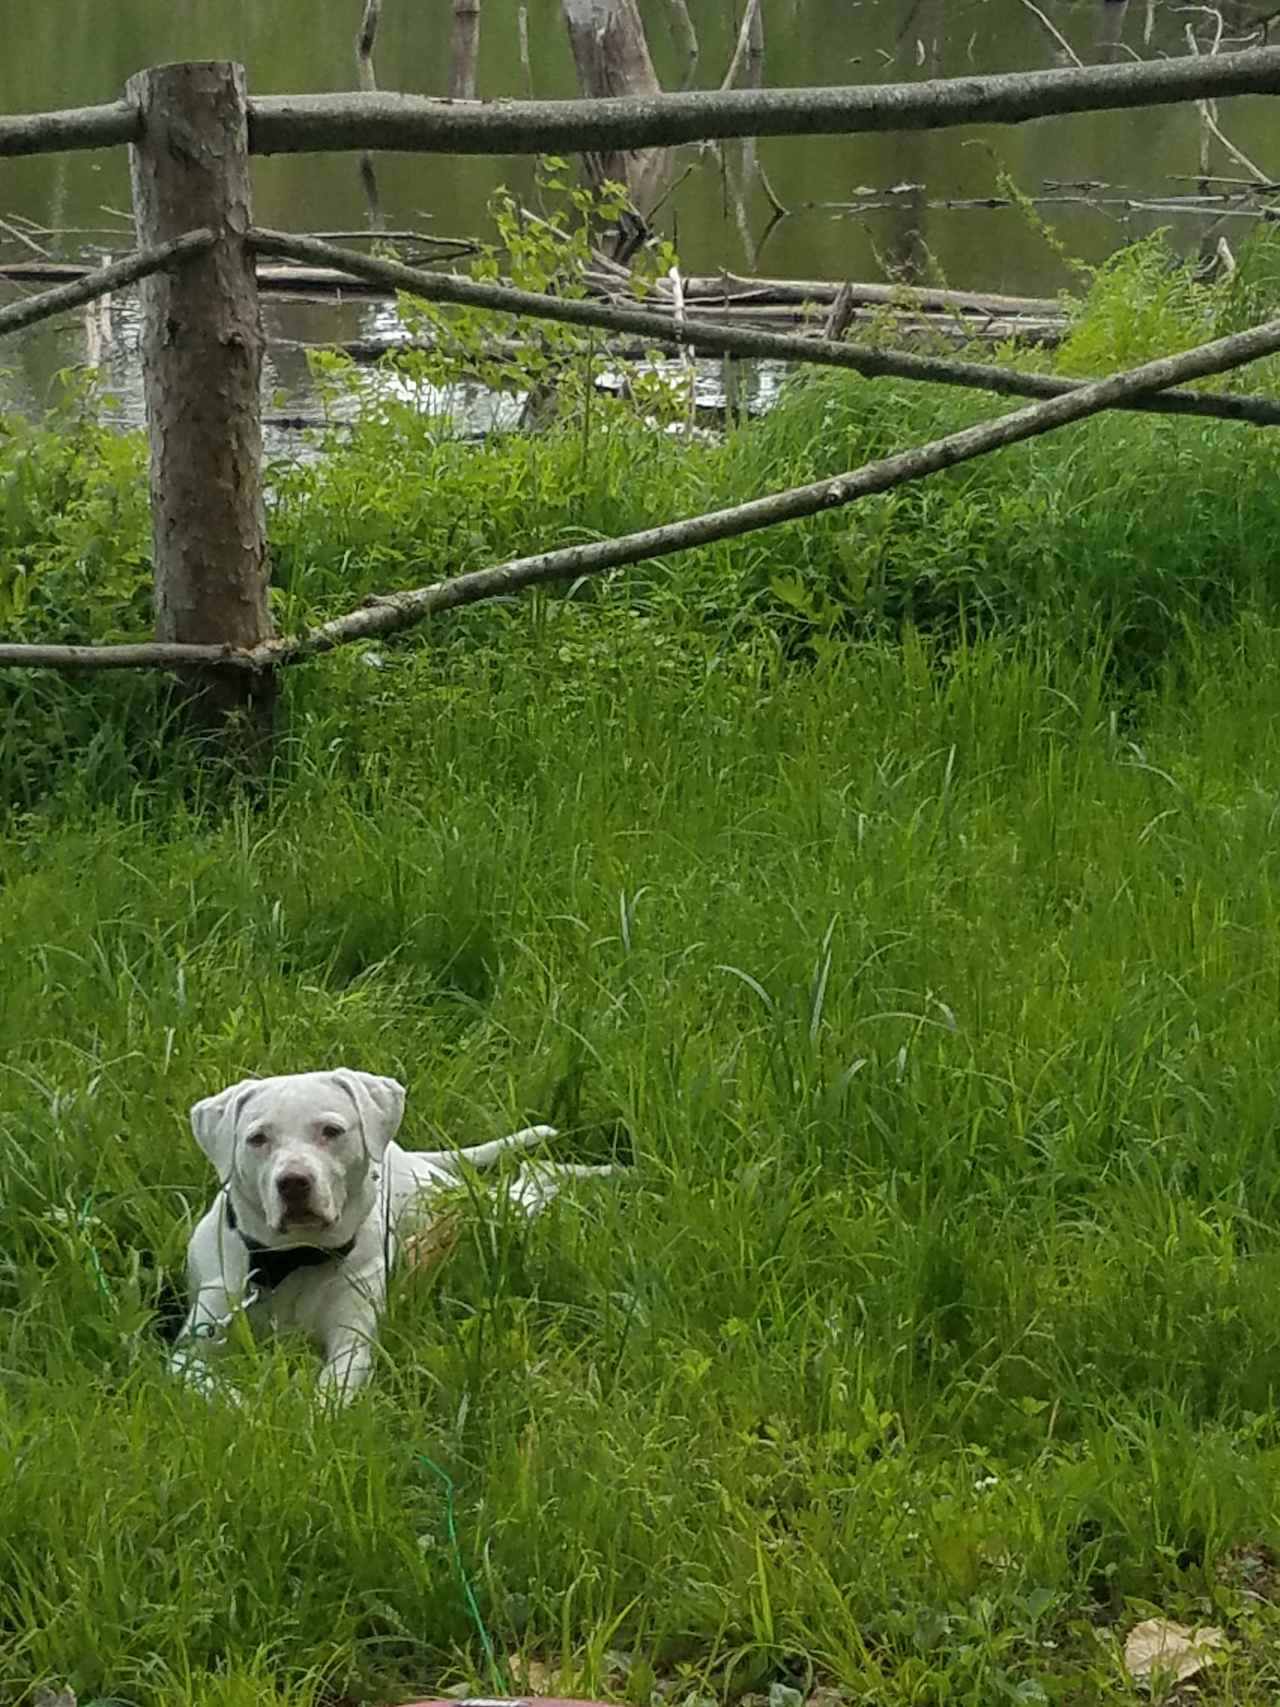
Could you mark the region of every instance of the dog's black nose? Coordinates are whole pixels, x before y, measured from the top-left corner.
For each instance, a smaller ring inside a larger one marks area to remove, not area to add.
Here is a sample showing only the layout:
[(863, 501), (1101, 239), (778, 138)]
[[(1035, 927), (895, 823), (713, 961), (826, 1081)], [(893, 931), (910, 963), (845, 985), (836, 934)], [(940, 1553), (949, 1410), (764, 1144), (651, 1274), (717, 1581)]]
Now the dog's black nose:
[(284, 1204), (290, 1207), (297, 1207), (305, 1204), (311, 1190), (312, 1182), (307, 1175), (299, 1173), (287, 1173), (280, 1176), (277, 1182), (277, 1189), (280, 1197)]

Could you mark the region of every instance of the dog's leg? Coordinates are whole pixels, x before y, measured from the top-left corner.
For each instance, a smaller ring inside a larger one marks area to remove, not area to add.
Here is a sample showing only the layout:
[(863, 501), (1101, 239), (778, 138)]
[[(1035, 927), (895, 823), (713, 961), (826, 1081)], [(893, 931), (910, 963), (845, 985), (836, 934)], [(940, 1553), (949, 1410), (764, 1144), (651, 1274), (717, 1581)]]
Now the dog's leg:
[(215, 1355), (225, 1346), (229, 1324), (243, 1306), (243, 1301), (232, 1297), (225, 1287), (216, 1284), (201, 1288), (170, 1356), (169, 1367), (171, 1373), (207, 1396), (215, 1389), (215, 1383), (209, 1362), (210, 1354)]
[(368, 1379), (372, 1365), (371, 1323), (368, 1332), (351, 1325), (337, 1326), (325, 1342), (325, 1361), (318, 1380), (318, 1388), (322, 1397), (341, 1406), (347, 1404)]

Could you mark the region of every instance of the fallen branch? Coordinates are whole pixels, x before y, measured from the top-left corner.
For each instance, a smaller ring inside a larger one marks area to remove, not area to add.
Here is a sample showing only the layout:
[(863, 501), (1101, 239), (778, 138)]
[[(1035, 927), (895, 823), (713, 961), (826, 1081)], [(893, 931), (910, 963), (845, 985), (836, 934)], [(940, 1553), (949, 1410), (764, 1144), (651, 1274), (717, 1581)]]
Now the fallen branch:
[(0, 336), (29, 326), (63, 311), (80, 306), (114, 290), (131, 284), (170, 265), (188, 260), (210, 248), (215, 241), (214, 232), (200, 228), (163, 244), (140, 251), (71, 282), (0, 309)]
[(749, 292), (764, 301), (833, 303), (839, 293), (848, 290), (854, 305), (880, 304), (916, 310), (953, 309), (961, 312), (1055, 316), (1061, 314), (1061, 303), (1057, 299), (1019, 296), (928, 287), (743, 275), (725, 271), (717, 275), (693, 275), (685, 278), (686, 299), (692, 301), (703, 296), (714, 300), (735, 292)]
[[(1037, 398), (1064, 396), (1087, 387), (1088, 382), (1022, 373), (985, 364), (953, 362), (802, 336), (711, 324), (689, 317), (679, 329), (670, 316), (641, 309), (619, 308), (588, 300), (560, 298), (413, 268), (398, 263), (359, 255), (320, 242), (252, 228), (247, 239), (252, 250), (315, 259), (423, 298), (586, 326), (679, 346), (682, 342), (703, 353), (775, 359), (842, 368), (870, 378), (886, 377), (953, 385)], [(1280, 404), (1268, 400), (1217, 394), (1175, 393), (1156, 400), (1135, 395), (1128, 408), (1218, 417), (1262, 425), (1280, 425)]]
[(301, 661), (344, 645), (401, 631), (434, 614), (551, 581), (591, 575), (802, 518), (845, 505), (1114, 408), (1131, 406), (1144, 394), (1228, 370), (1280, 352), (1280, 319), (1085, 385), (1073, 391), (839, 475), (725, 509), (608, 540), (567, 547), (461, 575), (425, 587), (369, 598), (360, 608), (297, 637), (268, 640), (246, 652), (230, 652), (214, 647), (149, 644), (112, 646), (0, 645), (0, 666), (42, 666), (68, 669), (170, 666), (195, 663), (258, 670)]

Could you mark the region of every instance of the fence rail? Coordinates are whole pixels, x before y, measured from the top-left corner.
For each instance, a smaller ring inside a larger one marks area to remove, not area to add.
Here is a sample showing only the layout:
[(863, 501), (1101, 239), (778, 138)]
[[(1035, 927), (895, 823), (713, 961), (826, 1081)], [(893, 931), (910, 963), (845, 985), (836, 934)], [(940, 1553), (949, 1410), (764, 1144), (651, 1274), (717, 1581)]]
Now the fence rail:
[[(144, 302), (144, 369), (150, 446), (156, 640), (116, 646), (0, 645), (0, 666), (177, 669), (201, 718), (270, 708), (274, 670), (345, 644), (401, 630), (433, 614), (540, 583), (588, 575), (827, 511), (1111, 408), (1134, 408), (1219, 416), (1262, 426), (1280, 424), (1280, 400), (1169, 389), (1280, 352), (1280, 320), (1090, 383), (787, 336), (526, 292), (421, 270), (252, 225), (248, 171), (250, 153), (381, 148), (500, 154), (650, 147), (700, 139), (1016, 123), (1061, 114), (1280, 92), (1280, 48), (1165, 62), (861, 88), (732, 91), (599, 101), (470, 103), (374, 94), (248, 98), (242, 67), (220, 62), (160, 67), (133, 78), (122, 102), (65, 112), (0, 118), (0, 156), (130, 145), (138, 251), (86, 277), (0, 310), (0, 334), (140, 279)], [(275, 636), (267, 603), (261, 484), (260, 324), (254, 253), (320, 260), (348, 275), (440, 300), (598, 327), (715, 352), (814, 361), (862, 373), (974, 386), (1038, 399), (1004, 416), (835, 477), (614, 539), (554, 550), (383, 596), (301, 635)]]
[(183, 262), (210, 249), (216, 241), (214, 231), (206, 228), (186, 233), (167, 242), (125, 256), (76, 280), (0, 308), (0, 335), (21, 330), (46, 319), (138, 282), (154, 273)]
[[(836, 135), (981, 124), (1014, 124), (1053, 116), (1161, 105), (1193, 100), (1280, 93), (1279, 47), (1174, 60), (878, 85), (684, 92), (647, 97), (543, 101), (462, 101), (395, 93), (347, 93), (253, 97), (247, 103), (249, 153), (387, 150), (465, 154), (522, 154), (595, 149), (627, 150), (695, 141), (763, 136)], [(42, 114), (0, 117), (0, 157), (136, 144), (143, 140), (143, 116), (135, 103), (127, 100), (100, 106)]]

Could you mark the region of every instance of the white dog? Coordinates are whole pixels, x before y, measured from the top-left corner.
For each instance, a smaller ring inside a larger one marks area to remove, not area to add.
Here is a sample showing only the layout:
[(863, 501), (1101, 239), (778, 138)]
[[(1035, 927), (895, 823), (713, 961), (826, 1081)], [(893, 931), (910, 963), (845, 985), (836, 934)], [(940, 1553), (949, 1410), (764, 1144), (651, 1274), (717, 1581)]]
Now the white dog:
[[(369, 1375), (374, 1330), (384, 1307), (389, 1268), (402, 1230), (427, 1209), (433, 1188), (460, 1183), (463, 1164), (484, 1168), (509, 1149), (523, 1149), (556, 1135), (552, 1127), (534, 1126), (497, 1141), (457, 1151), (409, 1153), (393, 1141), (403, 1118), (405, 1089), (394, 1079), (343, 1069), (242, 1081), (194, 1105), (190, 1119), (195, 1138), (217, 1170), (222, 1190), (191, 1236), (187, 1273), (193, 1304), (173, 1359), (174, 1369), (206, 1386), (205, 1354), (224, 1343), (233, 1320), (242, 1312), (253, 1332), (296, 1327), (317, 1342), (324, 1356), (321, 1386), (346, 1400)], [(527, 1161), (509, 1189), (512, 1199), (530, 1214), (554, 1197), (565, 1178), (610, 1173), (611, 1169)]]

